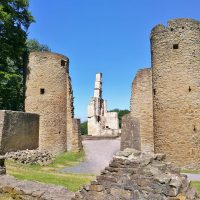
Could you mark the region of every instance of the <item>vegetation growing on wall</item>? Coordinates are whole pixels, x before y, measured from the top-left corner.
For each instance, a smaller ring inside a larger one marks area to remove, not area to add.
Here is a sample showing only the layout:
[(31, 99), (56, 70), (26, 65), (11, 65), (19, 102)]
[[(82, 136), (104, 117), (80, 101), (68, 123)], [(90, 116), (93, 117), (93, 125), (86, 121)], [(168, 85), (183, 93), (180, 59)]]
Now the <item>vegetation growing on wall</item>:
[(88, 128), (87, 123), (89, 122), (85, 121), (81, 123), (81, 134), (84, 135), (88, 135)]
[(34, 39), (28, 39), (26, 42), (26, 44), (28, 52), (33, 52), (37, 51), (42, 52), (48, 51), (50, 52), (51, 50), (48, 46), (44, 44), (40, 44), (38, 40)]

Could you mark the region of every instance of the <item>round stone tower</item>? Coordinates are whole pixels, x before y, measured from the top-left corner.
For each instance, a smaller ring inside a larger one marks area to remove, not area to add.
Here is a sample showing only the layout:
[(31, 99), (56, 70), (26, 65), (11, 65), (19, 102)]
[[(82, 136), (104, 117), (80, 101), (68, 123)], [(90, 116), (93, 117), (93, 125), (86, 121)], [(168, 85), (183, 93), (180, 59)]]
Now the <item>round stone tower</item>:
[(58, 154), (67, 150), (66, 139), (67, 123), (67, 86), (68, 64), (69, 61), (68, 58), (62, 55), (49, 52), (34, 52), (30, 54), (26, 85), (26, 95), (25, 106), (26, 112), (32, 112), (40, 114), (40, 127), (39, 146), (40, 150), (47, 150), (54, 154)]
[(160, 25), (155, 26), (151, 33), (151, 48), (153, 77), (153, 115), (154, 127), (155, 153), (165, 153), (169, 161), (181, 166), (188, 165), (192, 163), (200, 161), (200, 22), (192, 19), (175, 19), (169, 21), (167, 27)]

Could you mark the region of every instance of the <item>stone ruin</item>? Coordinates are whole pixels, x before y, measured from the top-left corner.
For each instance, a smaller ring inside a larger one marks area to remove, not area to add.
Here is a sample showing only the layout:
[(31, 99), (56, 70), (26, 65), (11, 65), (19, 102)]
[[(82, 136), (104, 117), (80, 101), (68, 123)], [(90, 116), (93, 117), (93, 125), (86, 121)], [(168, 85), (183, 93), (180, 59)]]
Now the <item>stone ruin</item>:
[(4, 154), (7, 152), (30, 149), (36, 149), (39, 147), (39, 151), (47, 151), (55, 155), (67, 151), (78, 151), (82, 148), (80, 126), (80, 119), (74, 119), (73, 93), (69, 71), (69, 59), (62, 55), (49, 52), (32, 52), (29, 57), (29, 63), (27, 71), (25, 108), (26, 112), (0, 111), (0, 154)]
[(31, 165), (36, 164), (43, 166), (47, 165), (53, 162), (54, 156), (47, 151), (31, 150), (20, 150), (22, 151), (9, 152), (5, 154), (6, 159), (7, 159), (19, 162), (19, 163)]
[(96, 76), (94, 92), (94, 96), (91, 100), (88, 106), (88, 135), (95, 136), (119, 136), (121, 130), (119, 128), (119, 123), (118, 116), (117, 112), (108, 112), (107, 109), (107, 102), (103, 99), (102, 98), (102, 73), (97, 73)]
[(165, 154), (159, 154), (145, 153), (132, 149), (125, 149), (124, 151), (120, 151), (114, 156), (113, 160), (108, 167), (107, 167), (102, 171), (100, 176), (97, 176), (96, 181), (91, 182), (91, 184), (84, 186), (75, 196), (74, 200), (121, 200), (119, 199), (128, 200), (195, 200), (200, 199), (195, 190), (190, 185), (190, 183), (187, 179), (186, 175), (182, 175), (179, 168), (175, 168), (170, 164), (165, 161)]
[(75, 151), (79, 151), (82, 147), (81, 145), (80, 120), (74, 119), (73, 92), (71, 83), (71, 79), (69, 73), (69, 59), (65, 56), (49, 52), (34, 52), (30, 54), (26, 84), (26, 91), (25, 108), (26, 112), (32, 112), (40, 114), (40, 127), (39, 134), (40, 132), (39, 143), (39, 149), (43, 151), (43, 150), (48, 151), (54, 154), (61, 153), (68, 150)]
[(39, 116), (38, 114), (30, 113), (18, 112), (14, 111), (0, 110), (0, 155), (10, 151), (15, 151), (23, 149), (34, 149), (38, 148), (39, 142)]
[[(200, 64), (199, 56), (200, 54), (200, 22), (192, 19), (181, 18), (168, 21), (168, 26), (160, 25), (155, 26), (151, 32), (151, 68), (139, 70), (132, 84), (131, 109), (129, 116), (123, 119), (122, 130), (122, 149), (129, 147), (135, 148), (139, 150), (158, 153), (163, 153), (167, 155), (167, 160), (178, 166), (189, 168), (199, 168), (200, 158), (200, 101), (199, 94), (200, 86), (199, 82), (200, 72), (199, 68)], [(131, 128), (136, 126), (135, 131)], [(129, 137), (130, 141), (126, 142)]]
[[(122, 151), (116, 154), (108, 167), (103, 170), (96, 180), (83, 187), (72, 199), (99, 200), (135, 199), (140, 200), (146, 199), (153, 200), (200, 200), (195, 190), (191, 187), (186, 175), (180, 174), (180, 169), (173, 166), (188, 166), (192, 164), (199, 164), (200, 160), (199, 133), (199, 121), (200, 117), (199, 106), (200, 102), (199, 93), (199, 87), (200, 22), (190, 19), (177, 19), (169, 21), (168, 27), (161, 25), (156, 26), (151, 33), (151, 44), (152, 68), (140, 70), (132, 83), (131, 113), (123, 118), (122, 129)], [(56, 154), (69, 149), (80, 149), (81, 144), (79, 138), (80, 129), (79, 125), (80, 121), (73, 118), (73, 99), (71, 83), (68, 68), (68, 58), (58, 54), (48, 53), (34, 53), (30, 55), (29, 71), (27, 79), (27, 88), (26, 111), (40, 114), (40, 149), (49, 151)], [(55, 187), (26, 181), (19, 181), (14, 178), (5, 175), (4, 157), (0, 157), (0, 193), (7, 193), (14, 190), (20, 198), (24, 196), (29, 199), (54, 199), (70, 199), (73, 195), (63, 188), (59, 188), (55, 191)], [(106, 103), (102, 98), (102, 74), (97, 74), (95, 85), (95, 94), (89, 106), (88, 128), (91, 135), (115, 135), (106, 118), (107, 113)], [(0, 129), (0, 141), (2, 146), (6, 133), (9, 128), (5, 125), (7, 112), (1, 112)], [(12, 125), (12, 131), (18, 126)], [(125, 149), (131, 147), (137, 149)]]
[(74, 194), (62, 186), (58, 186), (30, 181), (20, 181), (11, 176), (7, 176), (5, 173), (4, 158), (0, 156), (0, 196), (6, 194), (11, 194), (14, 199), (22, 199), (31, 200), (35, 199), (40, 200), (50, 200), (48, 199), (60, 200), (133, 200), (200, 200), (195, 189), (192, 188), (188, 180), (186, 175), (180, 174), (180, 169), (174, 167), (169, 163), (165, 161), (165, 154), (160, 154), (146, 153), (133, 149), (126, 149), (116, 154), (110, 164), (101, 173), (96, 180), (87, 185), (83, 186), (81, 190)]

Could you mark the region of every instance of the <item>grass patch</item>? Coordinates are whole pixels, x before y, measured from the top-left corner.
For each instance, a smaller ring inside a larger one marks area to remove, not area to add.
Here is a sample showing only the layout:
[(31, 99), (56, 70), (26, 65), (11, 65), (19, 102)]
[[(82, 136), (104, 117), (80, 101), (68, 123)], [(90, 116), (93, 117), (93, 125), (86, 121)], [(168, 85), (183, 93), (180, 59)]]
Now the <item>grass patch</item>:
[(200, 174), (200, 171), (198, 170), (181, 170), (181, 173), (185, 173), (196, 174)]
[(84, 151), (79, 151), (81, 152), (67, 152), (56, 157), (54, 161), (49, 165), (50, 167), (61, 168), (67, 166), (71, 166), (76, 165), (81, 162), (84, 161), (85, 154)]
[(6, 162), (7, 174), (14, 176), (19, 179), (36, 181), (44, 183), (49, 183), (57, 185), (61, 185), (68, 188), (71, 191), (76, 191), (83, 185), (90, 182), (90, 181), (95, 179), (95, 176), (91, 174), (68, 174), (59, 172), (58, 170), (63, 168), (67, 166), (71, 166), (76, 165), (82, 161), (84, 160), (84, 152), (82, 151), (77, 153), (68, 152), (60, 155), (56, 157), (54, 161), (50, 164), (46, 166), (34, 165), (26, 165), (12, 161), (8, 160)]
[(200, 196), (200, 181), (191, 181), (191, 186), (195, 188)]

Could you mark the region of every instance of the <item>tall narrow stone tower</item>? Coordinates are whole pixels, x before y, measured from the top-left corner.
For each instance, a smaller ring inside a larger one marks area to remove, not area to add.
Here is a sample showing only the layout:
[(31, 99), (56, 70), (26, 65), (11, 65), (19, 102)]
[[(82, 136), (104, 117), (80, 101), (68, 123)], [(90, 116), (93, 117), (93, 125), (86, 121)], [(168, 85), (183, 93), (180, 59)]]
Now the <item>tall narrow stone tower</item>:
[(104, 115), (104, 102), (102, 98), (102, 73), (97, 73), (96, 75), (94, 91), (94, 96), (91, 101), (88, 107), (88, 135), (90, 135), (97, 136), (101, 134), (101, 126), (99, 122), (100, 122), (101, 115)]
[(25, 106), (26, 112), (32, 112), (36, 113), (40, 115), (39, 142), (39, 149), (49, 151), (54, 154), (62, 153), (67, 150), (78, 150), (80, 146), (80, 142), (77, 142), (79, 134), (79, 129), (77, 126), (81, 123), (77, 120), (73, 119), (73, 94), (71, 84), (71, 80), (69, 74), (69, 59), (62, 55), (49, 52), (35, 52), (30, 54), (29, 58), (29, 62), (26, 87), (26, 95)]
[(102, 73), (97, 73), (96, 75), (95, 86), (94, 93), (94, 97), (97, 98), (102, 99)]
[(154, 131), (155, 153), (165, 153), (169, 160), (181, 166), (200, 161), (200, 150), (199, 146), (200, 142), (200, 66), (200, 22), (192, 19), (176, 19), (169, 21), (168, 26), (159, 25), (154, 28), (151, 33), (152, 70), (153, 84), (153, 123)]
[(107, 109), (107, 105), (106, 101), (102, 99), (102, 73), (97, 73), (96, 75), (94, 91), (94, 96), (90, 102), (88, 106), (88, 135), (97, 136), (116, 136), (118, 135), (120, 131), (119, 126), (118, 116), (117, 112), (108, 112)]

